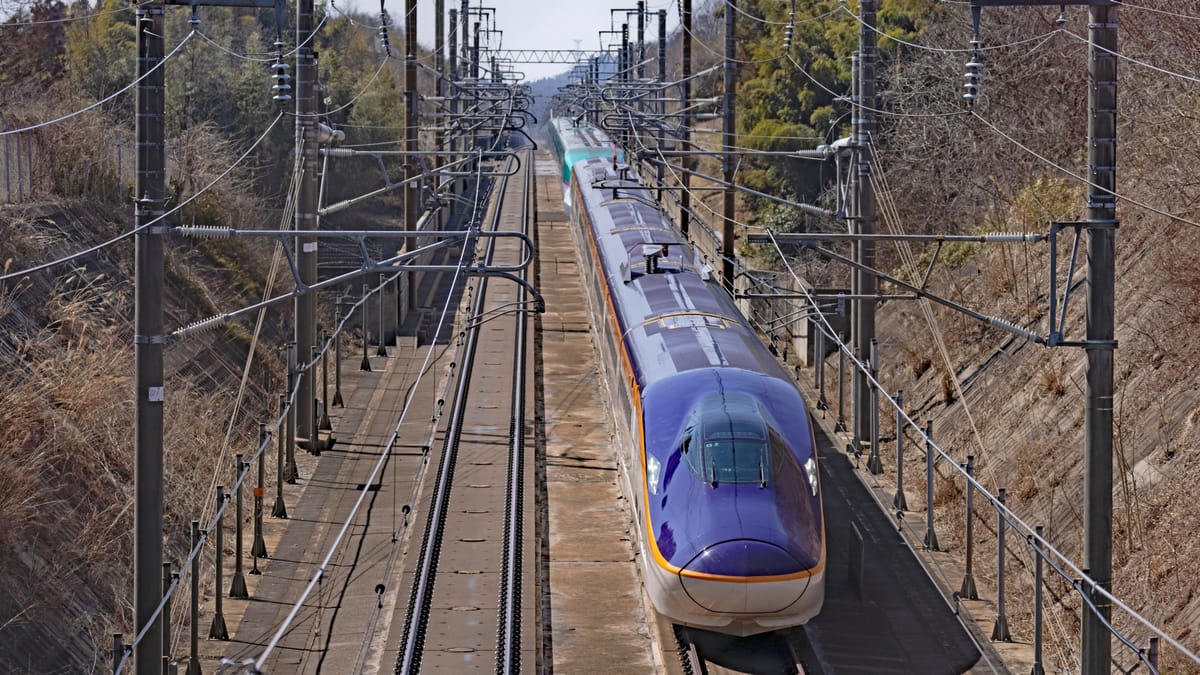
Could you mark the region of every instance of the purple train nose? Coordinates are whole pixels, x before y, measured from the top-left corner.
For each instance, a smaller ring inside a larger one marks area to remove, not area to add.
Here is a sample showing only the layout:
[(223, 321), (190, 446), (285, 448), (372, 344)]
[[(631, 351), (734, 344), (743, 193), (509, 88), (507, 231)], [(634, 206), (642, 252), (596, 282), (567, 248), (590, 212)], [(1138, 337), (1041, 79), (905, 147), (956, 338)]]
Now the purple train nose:
[(807, 588), (809, 580), (808, 576), (796, 576), (805, 570), (804, 566), (784, 548), (761, 540), (739, 539), (717, 543), (704, 550), (685, 565), (680, 575), (682, 586), (691, 599), (706, 610), (721, 613), (768, 613), (782, 611), (797, 601)]

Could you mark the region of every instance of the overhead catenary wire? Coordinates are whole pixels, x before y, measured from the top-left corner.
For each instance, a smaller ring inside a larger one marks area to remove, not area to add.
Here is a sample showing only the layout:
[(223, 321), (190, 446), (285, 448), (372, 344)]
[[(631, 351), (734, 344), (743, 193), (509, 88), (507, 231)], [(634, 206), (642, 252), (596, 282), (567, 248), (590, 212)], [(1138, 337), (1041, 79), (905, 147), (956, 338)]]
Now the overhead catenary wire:
[[(1146, 68), (1159, 73), (1190, 82), (1200, 84), (1200, 77), (1191, 76), (1154, 65), (1097, 44), (1093, 46), (1098, 50), (1112, 55), (1127, 62)], [(1079, 35), (1071, 31), (1064, 29), (1064, 33), (1077, 40), (1089, 45), (1093, 44), (1089, 38)]]
[[(998, 135), (1032, 156), (1054, 169), (1089, 186), (1096, 187), (1103, 190), (1107, 190), (1096, 185), (1084, 176), (1055, 162), (1044, 155), (1022, 143), (973, 110), (970, 110), (970, 114)], [(1181, 223), (1191, 226), (1200, 227), (1200, 223), (1176, 214), (1171, 213), (1120, 193), (1112, 192), (1113, 196), (1119, 200), (1126, 202)]]
[[(961, 406), (966, 416), (981, 457), (986, 456), (987, 451), (967, 398), (958, 377), (941, 329), (933, 312), (931, 303), (927, 298), (919, 297), (918, 303), (946, 373), (952, 383)], [(904, 234), (899, 211), (892, 196), (878, 152), (872, 152), (870, 178), (884, 222), (894, 234)], [(894, 244), (911, 279), (919, 278), (920, 266), (908, 242), (898, 238)], [(985, 469), (995, 483), (995, 469), (988, 463)], [(874, 137), (868, 136), (868, 143), (873, 146)]]
[(97, 108), (127, 92), (167, 63), (196, 35), (197, 31), (193, 30), (188, 33), (178, 44), (157, 63), (142, 75), (115, 92), (81, 109), (66, 114), (59, 117), (26, 127), (14, 129), (0, 130), (0, 137), (32, 131), (59, 123), (90, 111)]
[[(272, 445), (272, 434), (268, 433), (242, 468), (226, 496), (224, 503), (218, 505), (215, 514), (208, 522), (208, 526), (202, 529), (200, 539), (182, 562), (169, 587), (164, 593), (162, 598), (146, 624), (139, 629), (131, 642), (125, 645), (125, 649), (114, 670), (116, 675), (122, 673), (134, 653), (134, 649), (151, 629), (155, 627), (165, 607), (203, 550), (209, 534), (219, 527), (224, 512), (231, 502), (231, 497), (239, 492), (249, 473), (249, 468), (255, 462), (260, 461), (267, 447)], [(285, 416), (281, 415), (275, 422), (274, 429), (279, 430), (285, 422)]]
[(853, 11), (844, 5), (840, 5), (837, 10), (843, 12), (860, 24), (880, 36), (889, 40), (915, 49), (932, 52), (950, 54), (971, 54), (977, 52), (982, 52), (1004, 50), (1046, 40), (1063, 29), (1055, 29), (1043, 34), (1006, 43), (979, 47), (949, 48), (929, 46), (905, 40), (890, 34), (874, 25), (866, 23)]
[[(367, 493), (367, 486), (374, 482), (375, 477), (391, 453), (391, 449), (398, 438), (400, 427), (407, 415), (412, 403), (412, 397), (407, 397), (393, 432), (370, 476), (364, 484), (363, 490), (325, 557), (302, 594), (278, 628), (264, 650), (255, 661), (255, 668), (260, 670), (298, 615), (306, 599), (313, 591), (323, 577), (325, 568), (341, 545), (341, 541), (354, 519)], [(477, 163), (476, 186), (476, 197), (471, 222), (476, 222), (479, 208), (482, 166)], [(459, 263), (456, 268), (453, 283), (457, 284), (459, 276), (463, 273), (468, 249), (465, 245), (460, 253)], [(439, 334), (449, 312), (451, 300), (448, 296), (437, 325)], [(340, 330), (354, 309), (366, 301), (370, 294), (365, 295), (355, 304), (335, 330)], [(419, 370), (418, 381), (428, 370), (428, 364), (433, 354), (432, 350), (426, 354), (425, 362)], [(391, 281), (390, 277), (375, 288), (378, 290)], [(500, 139), (496, 138), (491, 146), (492, 151), (498, 146)], [(477, 158), (482, 158), (484, 150), (480, 148), (477, 152)], [(302, 367), (311, 367), (314, 361)], [(392, 278), (402, 273), (398, 271)], [(411, 391), (416, 391), (415, 384)], [(508, 109), (511, 113), (511, 104)]]
[(24, 276), (85, 257), (135, 235), (161, 222), (204, 194), (238, 167), (269, 134), (283, 116), (280, 112), (258, 139), (228, 168), (202, 188), (174, 207), (142, 225), (129, 230), (106, 241), (78, 252), (47, 262), (17, 271), (0, 274), (0, 282)]
[(338, 107), (320, 113), (306, 114), (296, 114), (296, 117), (301, 117), (322, 118), (328, 115), (345, 110), (351, 107), (364, 95), (370, 90), (386, 66), (391, 57), (385, 56), (381, 61), (379, 66), (371, 76), (363, 87), (348, 100)]
[(1200, 16), (1185, 14), (1178, 12), (1156, 8), (1141, 4), (1127, 2), (1126, 0), (1113, 0), (1114, 4), (1124, 8), (1150, 12), (1187, 20), (1200, 21)]
[(150, 4), (155, 0), (141, 0), (141, 1), (117, 8), (91, 12), (85, 14), (54, 19), (22, 21), (10, 19), (9, 21), (0, 22), (0, 28), (20, 28), (32, 26), (64, 24), (79, 21), (85, 21), (103, 16), (131, 11), (135, 11), (139, 8)]
[(780, 26), (797, 25), (819, 21), (841, 10), (842, 6), (837, 6), (819, 15), (791, 21), (774, 21), (755, 16), (740, 7), (725, 0), (723, 1), (727, 9), (731, 8), (740, 15), (755, 22), (767, 25)]
[[(1088, 597), (1088, 593), (1101, 595), (1135, 621), (1165, 640), (1191, 661), (1200, 665), (1200, 657), (1099, 584), (1045, 538), (1037, 535), (1035, 530), (1005, 504), (1001, 504), (996, 496), (974, 477), (969, 475), (947, 452), (923, 431), (907, 412), (898, 407), (895, 400), (875, 377), (871, 375), (869, 366), (856, 357), (822, 313), (817, 311), (813, 317), (821, 326), (821, 330), (845, 356), (850, 366), (863, 372), (870, 385), (876, 387), (884, 400), (894, 408), (907, 424), (913, 427), (931, 450), (937, 453), (939, 459), (946, 463), (976, 490), (1031, 547), (1036, 540), (1041, 546), (1040, 555), (1051, 564), (1052, 568), (1073, 586), (1083, 603), (1095, 609), (1094, 602)], [(790, 276), (809, 304), (816, 306), (815, 299), (794, 270), (773, 233), (768, 231), (776, 251)], [(1136, 647), (1110, 624), (1113, 635), (1136, 651)]]
[[(406, 419), (414, 398), (410, 396), (405, 399), (404, 404), (391, 434), (369, 476), (364, 482), (358, 498), (310, 580), (308, 584), (255, 661), (255, 668), (260, 671), (298, 615), (306, 600), (325, 574), (325, 570), (336, 551), (341, 547), (341, 542), (357, 515), (359, 509), (381, 469), (386, 463), (399, 436), (399, 429)], [(464, 262), (467, 258), (469, 248), (464, 246), (460, 252), (460, 258), (451, 283), (456, 284), (465, 267)], [(449, 295), (443, 307), (438, 322), (439, 333), (448, 315), (453, 296)], [(429, 350), (421, 367), (418, 371), (417, 380), (418, 384), (428, 370), (428, 365), (433, 355), (433, 350)], [(481, 178), (476, 176), (477, 201), (471, 222), (475, 222), (478, 209), (478, 192)], [(368, 295), (364, 294), (359, 303), (365, 302)], [(414, 393), (417, 387), (415, 383), (411, 389)], [(482, 167), (476, 170), (481, 173)], [(382, 288), (383, 284), (376, 288)]]
[[(222, 444), (219, 450), (205, 501), (201, 509), (202, 519), (213, 508), (215, 501), (215, 488), (220, 479), (219, 475), (226, 464), (242, 402), (247, 388), (253, 363), (266, 314), (265, 307), (258, 312), (243, 368), (238, 390), (233, 402)], [(280, 230), (287, 229), (294, 215), (297, 191), (301, 173), (294, 173), (288, 197), (280, 217)], [(272, 259), (264, 285), (263, 297), (269, 297), (276, 282), (279, 268), (283, 257), (283, 243), (278, 243), (274, 248)], [(181, 639), (182, 635), (175, 635), (176, 639)]]
[[(682, 29), (692, 38), (693, 44), (699, 45), (702, 49), (713, 55), (725, 60), (726, 58), (725, 54), (710, 47), (692, 30)], [(778, 61), (785, 56), (783, 54), (777, 54), (767, 58), (750, 60), (744, 59), (727, 59), (731, 62), (741, 65), (754, 65)]]
[[(971, 111), (958, 109), (935, 113), (908, 113), (859, 105), (862, 110), (892, 117), (909, 118), (944, 118), (965, 115)], [(837, 99), (847, 99), (847, 94), (839, 93), (830, 88), (814, 76), (790, 55), (786, 53), (787, 60), (791, 62), (794, 67), (813, 83), (826, 92)]]

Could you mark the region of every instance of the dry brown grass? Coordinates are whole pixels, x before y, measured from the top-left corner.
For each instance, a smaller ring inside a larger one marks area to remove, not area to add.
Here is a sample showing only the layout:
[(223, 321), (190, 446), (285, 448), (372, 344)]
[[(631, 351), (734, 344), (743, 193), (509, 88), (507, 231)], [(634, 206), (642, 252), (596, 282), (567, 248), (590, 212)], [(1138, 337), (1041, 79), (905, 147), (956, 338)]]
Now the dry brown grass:
[(1052, 396), (1057, 397), (1063, 396), (1067, 392), (1066, 378), (1061, 366), (1057, 366), (1047, 363), (1039, 368), (1038, 375), (1042, 391)]
[[(132, 536), (134, 499), (132, 289), (126, 281), (95, 269), (128, 265), (128, 259), (119, 257), (56, 277), (34, 276), (0, 288), (0, 319), (7, 329), (0, 335), (0, 425), (8, 432), (0, 448), (0, 563), (0, 671), (19, 669), (84, 671), (107, 659), (112, 633), (132, 630)], [(232, 405), (228, 393), (212, 391), (212, 383), (230, 380), (227, 361), (236, 362), (238, 348), (225, 346), (218, 332), (212, 337), (168, 347), (168, 351), (183, 348), (185, 366), (204, 381), (168, 374), (164, 450), (165, 557), (178, 562), (187, 550), (189, 520), (200, 518), (216, 470), (227, 483), (233, 466), (215, 466)], [(0, 254), (24, 261), (43, 258), (21, 252), (38, 249), (52, 229), (27, 212), (8, 210), (0, 214), (0, 228), (15, 235), (4, 240)], [(242, 415), (234, 451), (246, 451), (257, 429), (250, 429), (252, 419), (267, 417), (253, 406)], [(186, 363), (193, 353), (202, 361)]]

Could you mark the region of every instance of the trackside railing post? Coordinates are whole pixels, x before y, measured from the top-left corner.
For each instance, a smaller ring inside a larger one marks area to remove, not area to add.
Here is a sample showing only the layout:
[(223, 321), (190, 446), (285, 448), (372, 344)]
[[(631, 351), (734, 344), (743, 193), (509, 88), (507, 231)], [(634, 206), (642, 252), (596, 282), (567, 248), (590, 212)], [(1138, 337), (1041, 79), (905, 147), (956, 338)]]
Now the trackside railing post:
[(1004, 515), (1005, 499), (1005, 488), (1000, 488), (996, 497), (998, 542), (997, 609), (996, 618), (991, 637), (991, 641), (1004, 642), (1013, 642), (1007, 623), (1005, 601), (1005, 534), (1007, 523)]
[(201, 675), (201, 669), (198, 654), (199, 612), (199, 582), (201, 557), (199, 549), (201, 538), (199, 521), (193, 519), (191, 523), (192, 533), (192, 549), (196, 554), (192, 562), (190, 581), (191, 590), (190, 645), (190, 656), (186, 675)]
[(904, 511), (908, 509), (904, 491), (903, 456), (904, 419), (903, 414), (903, 390), (898, 390), (895, 398), (896, 402), (896, 493), (893, 500), (893, 507), (900, 511)]
[(171, 643), (171, 603), (170, 599), (167, 595), (173, 580), (173, 576), (171, 570), (171, 562), (162, 562), (162, 591), (165, 602), (163, 607), (162, 640), (162, 656), (165, 664), (170, 663)]
[(285, 519), (288, 517), (283, 495), (283, 485), (285, 481), (286, 429), (286, 420), (283, 416), (287, 405), (287, 395), (279, 395), (279, 402), (280, 422), (276, 432), (278, 439), (277, 464), (276, 497), (272, 512), (272, 517)]
[(257, 559), (268, 555), (263, 534), (263, 518), (265, 490), (265, 465), (266, 451), (265, 446), (269, 438), (265, 423), (259, 423), (258, 447), (263, 450), (257, 462), (257, 480), (253, 491), (254, 501), (254, 531), (251, 552), (253, 568), (250, 574), (260, 574), (257, 565)]
[(295, 380), (297, 373), (297, 365), (296, 342), (288, 342), (288, 391), (285, 400), (287, 413), (287, 433), (285, 479), (288, 484), (295, 484), (299, 478), (298, 469), (295, 459), (296, 427), (296, 404), (300, 402), (291, 400), (295, 387)]
[(1035, 549), (1035, 568), (1034, 631), (1034, 659), (1030, 675), (1046, 675), (1042, 664), (1043, 658), (1043, 526), (1038, 525), (1035, 529), (1035, 538), (1033, 542)]
[[(244, 552), (243, 543), (244, 536), (243, 515), (243, 488), (239, 486), (236, 490), (235, 509), (235, 568), (228, 597), (245, 599), (249, 598), (243, 569), (243, 556)], [(240, 452), (236, 457), (235, 484), (248, 465), (243, 461), (244, 457)], [(216, 593), (220, 594), (219, 586)]]
[[(384, 299), (386, 295), (386, 282), (380, 282), (377, 301), (378, 329), (377, 342), (378, 344), (376, 356), (383, 357), (387, 357), (388, 353), (385, 346), (384, 311)], [(379, 280), (382, 280), (383, 275), (379, 275)]]
[(870, 389), (870, 451), (867, 468), (872, 475), (878, 475), (884, 472), (879, 449), (879, 403), (878, 368), (878, 348), (877, 339), (872, 338), (870, 342), (870, 371), (871, 381), (868, 385)]
[[(845, 353), (846, 345), (840, 342), (838, 352), (838, 401), (837, 422), (835, 428), (836, 431), (845, 431), (844, 404)], [(839, 320), (839, 326), (845, 325), (846, 317), (846, 300), (843, 294), (839, 294), (837, 303)]]
[(114, 675), (117, 673), (122, 659), (126, 650), (123, 641), (123, 633), (113, 633), (113, 671)]
[(826, 410), (828, 406), (825, 397), (824, 377), (825, 355), (825, 336), (823, 328), (819, 323), (815, 322), (813, 324), (815, 329), (814, 362), (816, 384), (818, 391), (818, 396), (817, 407), (821, 410)]
[[(223, 583), (223, 515), (215, 520), (215, 574), (214, 615), (209, 634), (209, 639), (225, 640), (229, 639), (227, 628), (223, 615), (223, 594), (221, 590)], [(219, 513), (223, 513), (222, 508), (226, 501), (226, 497), (223, 485), (218, 485), (216, 507)]]
[(1160, 650), (1159, 643), (1159, 637), (1155, 636), (1149, 639), (1149, 648), (1147, 654), (1147, 660), (1151, 669), (1152, 675), (1157, 675), (1159, 672), (1159, 654)]
[[(310, 425), (307, 431), (309, 433), (308, 448), (309, 453), (315, 455), (321, 455), (321, 447), (318, 434), (318, 419), (317, 415), (318, 405), (318, 400), (314, 397), (307, 402), (311, 407), (311, 413), (309, 416)], [(307, 373), (307, 377), (312, 381), (315, 371), (319, 350), (318, 346), (314, 345), (310, 348), (310, 355)]]
[(963, 467), (967, 475), (966, 496), (966, 513), (965, 536), (966, 555), (965, 562), (965, 574), (959, 594), (962, 599), (979, 600), (977, 588), (973, 575), (973, 503), (974, 485), (973, 481), (974, 461), (973, 455), (968, 455), (967, 461)]
[(371, 372), (371, 367), (368, 355), (368, 318), (367, 309), (369, 288), (367, 284), (363, 284), (362, 322), (363, 344), (363, 357), (360, 366), (360, 370), (366, 372)]
[(329, 336), (326, 331), (322, 331), (321, 336), (321, 345), (322, 393), (321, 402), (322, 400), (320, 421), (318, 425), (318, 430), (331, 431), (332, 427), (328, 412), (330, 406), (328, 369), (329, 353)]
[(925, 432), (926, 440), (926, 493), (927, 529), (924, 539), (924, 549), (928, 551), (940, 551), (934, 526), (934, 462), (935, 458), (932, 437), (933, 421), (927, 421)]
[(343, 316), (343, 296), (339, 294), (336, 300), (336, 317), (334, 329), (335, 351), (335, 384), (334, 393), (331, 405), (345, 408), (341, 390), (341, 334), (342, 336), (341, 324)]

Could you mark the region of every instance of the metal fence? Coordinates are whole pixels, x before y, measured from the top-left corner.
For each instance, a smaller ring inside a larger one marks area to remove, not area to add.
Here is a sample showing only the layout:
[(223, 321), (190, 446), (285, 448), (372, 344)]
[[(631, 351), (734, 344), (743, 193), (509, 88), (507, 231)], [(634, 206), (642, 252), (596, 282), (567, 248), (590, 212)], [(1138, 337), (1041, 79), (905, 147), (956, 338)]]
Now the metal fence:
[[(871, 405), (858, 413), (869, 416), (871, 434), (853, 447), (853, 459), (882, 509), (895, 515), (898, 529), (905, 532), (914, 549), (929, 553), (952, 551), (957, 562), (944, 569), (938, 559), (926, 559), (927, 569), (937, 578), (957, 611), (975, 622), (982, 639), (998, 643), (1014, 643), (1013, 617), (1017, 617), (1018, 640), (1032, 644), (1032, 675), (1040, 675), (1048, 670), (1079, 671), (1079, 651), (1062, 649), (1063, 618), (1070, 616), (1075, 622), (1102, 604), (1112, 607), (1113, 672), (1160, 672), (1160, 658), (1169, 658), (1166, 670), (1194, 672), (1200, 662), (1198, 656), (1100, 585), (1047, 539), (1042, 527), (1009, 508), (1005, 486), (984, 486), (976, 479), (974, 456), (957, 461), (951, 451), (935, 442), (932, 420), (922, 426), (907, 412), (902, 391), (889, 392), (877, 381), (878, 363), (874, 343), (869, 361), (860, 362), (845, 345), (850, 309), (838, 289), (803, 289), (789, 272), (743, 270), (736, 290), (742, 310), (781, 359), (795, 363), (794, 376), (816, 394), (813, 408), (830, 416), (839, 432), (851, 428), (848, 390), (855, 368), (866, 371)], [(1044, 653), (1046, 617), (1055, 613), (1060, 645), (1049, 664)], [(880, 428), (895, 429), (894, 447), (882, 447)]]
[(0, 112), (0, 138), (0, 203), (18, 203), (30, 200), (35, 192), (35, 159), (41, 154), (36, 150), (37, 143), (32, 133), (28, 132), (11, 133), (13, 129), (18, 128), (11, 118)]

